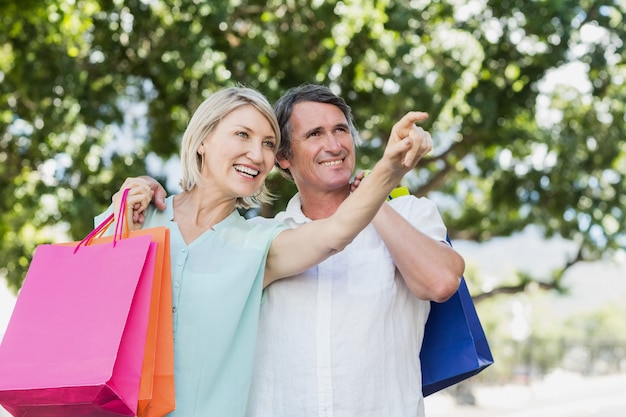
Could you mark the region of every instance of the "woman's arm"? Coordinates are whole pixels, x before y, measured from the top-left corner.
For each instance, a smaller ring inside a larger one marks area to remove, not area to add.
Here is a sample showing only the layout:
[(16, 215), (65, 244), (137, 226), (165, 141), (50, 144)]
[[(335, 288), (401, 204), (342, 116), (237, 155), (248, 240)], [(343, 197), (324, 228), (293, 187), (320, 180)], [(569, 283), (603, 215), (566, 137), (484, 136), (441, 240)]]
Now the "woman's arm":
[(335, 253), (342, 250), (356, 237), (361, 230), (369, 224), (391, 191), (408, 171), (415, 167), (418, 161), (432, 149), (432, 140), (429, 134), (414, 124), (418, 121), (424, 120), (428, 115), (420, 112), (410, 112), (394, 125), (383, 156), (357, 190), (348, 197), (330, 217), (314, 221), (297, 228), (283, 231), (273, 241), (267, 259), (264, 285), (268, 285), (275, 280), (301, 272), (315, 265)]

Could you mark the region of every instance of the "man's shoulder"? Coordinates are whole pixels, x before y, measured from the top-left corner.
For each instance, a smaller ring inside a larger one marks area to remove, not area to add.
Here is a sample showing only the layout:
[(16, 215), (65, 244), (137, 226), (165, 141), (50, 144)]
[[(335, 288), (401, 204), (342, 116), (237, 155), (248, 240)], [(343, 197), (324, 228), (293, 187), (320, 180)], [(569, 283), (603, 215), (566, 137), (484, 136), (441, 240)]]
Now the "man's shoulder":
[(403, 209), (408, 210), (423, 209), (427, 208), (437, 210), (437, 206), (434, 202), (426, 197), (418, 197), (411, 195), (407, 195), (394, 198), (388, 202), (393, 207), (401, 210)]

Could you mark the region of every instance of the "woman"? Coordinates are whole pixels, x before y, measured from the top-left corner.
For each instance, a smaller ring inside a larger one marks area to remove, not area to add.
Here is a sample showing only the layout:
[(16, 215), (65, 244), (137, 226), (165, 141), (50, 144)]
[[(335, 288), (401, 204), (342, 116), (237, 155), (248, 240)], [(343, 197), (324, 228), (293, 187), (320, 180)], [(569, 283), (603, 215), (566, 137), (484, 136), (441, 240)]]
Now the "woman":
[(331, 217), (309, 223), (297, 229), (287, 229), (281, 225), (246, 221), (237, 211), (237, 207), (250, 207), (269, 200), (264, 181), (273, 166), (280, 139), (279, 128), (271, 106), (259, 92), (245, 88), (227, 88), (212, 95), (196, 110), (184, 134), (181, 146), (182, 193), (166, 199), (166, 211), (160, 211), (148, 206), (152, 193), (146, 182), (139, 178), (127, 179), (113, 199), (118, 207), (122, 189), (129, 188), (127, 210), (131, 220), (133, 209), (145, 214), (141, 222), (131, 223), (131, 228), (165, 226), (170, 228), (174, 319), (176, 410), (169, 416), (243, 416), (248, 394), (262, 287), (277, 279), (293, 275), (312, 266), (345, 247), (371, 220), (386, 197), (403, 176), (433, 146), (430, 136), (414, 130), (414, 122), (424, 117), (422, 113), (410, 113), (395, 126), (384, 155), (368, 177)]

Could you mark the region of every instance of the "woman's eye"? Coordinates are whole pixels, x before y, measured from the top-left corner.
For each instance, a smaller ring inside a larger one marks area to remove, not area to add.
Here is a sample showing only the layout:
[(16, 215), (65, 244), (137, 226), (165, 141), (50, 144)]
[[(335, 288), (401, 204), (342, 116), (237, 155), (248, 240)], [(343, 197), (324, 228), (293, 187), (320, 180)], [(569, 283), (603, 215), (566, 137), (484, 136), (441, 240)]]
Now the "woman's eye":
[(244, 138), (248, 138), (249, 136), (247, 132), (243, 131), (240, 131), (235, 134), (238, 136)]
[(265, 141), (264, 144), (267, 148), (271, 149), (275, 149), (276, 145), (277, 144), (273, 141)]

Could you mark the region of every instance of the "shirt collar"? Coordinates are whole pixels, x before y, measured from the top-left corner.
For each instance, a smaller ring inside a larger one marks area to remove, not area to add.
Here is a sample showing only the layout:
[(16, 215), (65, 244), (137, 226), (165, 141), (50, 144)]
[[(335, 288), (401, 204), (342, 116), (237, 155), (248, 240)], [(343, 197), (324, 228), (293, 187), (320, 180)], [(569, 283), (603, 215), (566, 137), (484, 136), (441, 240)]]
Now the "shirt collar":
[(282, 213), (282, 220), (291, 220), (297, 223), (302, 224), (307, 223), (313, 221), (305, 216), (302, 211), (302, 204), (301, 199), (299, 191), (291, 198), (286, 208), (286, 211)]
[(168, 221), (173, 221), (174, 217), (174, 212), (173, 205), (174, 195), (171, 195), (166, 197), (165, 202), (166, 207), (165, 210), (165, 214), (167, 217)]

